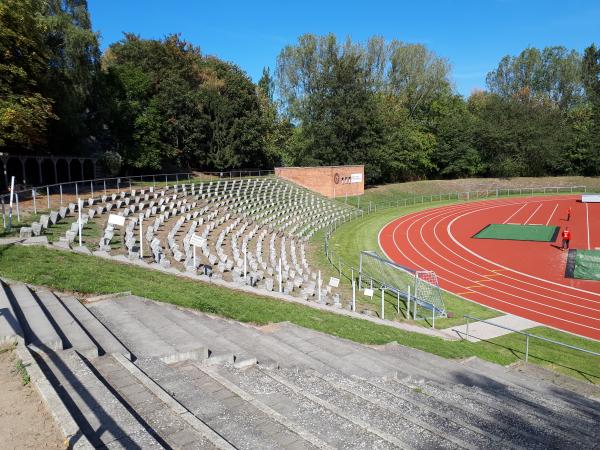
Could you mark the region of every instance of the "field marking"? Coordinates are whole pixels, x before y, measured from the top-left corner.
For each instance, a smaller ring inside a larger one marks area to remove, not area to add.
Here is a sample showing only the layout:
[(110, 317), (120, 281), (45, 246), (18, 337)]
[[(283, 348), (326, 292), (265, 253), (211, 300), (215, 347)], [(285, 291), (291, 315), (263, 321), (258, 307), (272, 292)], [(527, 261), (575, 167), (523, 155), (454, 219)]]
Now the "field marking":
[(558, 202), (555, 207), (547, 221), (545, 225), (548, 226), (551, 220), (559, 205)]
[[(539, 316), (544, 316), (555, 320), (559, 322), (567, 323), (581, 327), (590, 329), (596, 331), (600, 329), (593, 326), (584, 324), (580, 322), (575, 321), (563, 318), (563, 317), (552, 315), (538, 310), (523, 306), (522, 304), (510, 302), (497, 297), (492, 296), (481, 292), (472, 291), (471, 293), (480, 295), (488, 298), (493, 301), (496, 306), (496, 308), (493, 306), (490, 308), (497, 309), (497, 304), (503, 304), (509, 306), (510, 308), (507, 312), (506, 309), (500, 309), (500, 310), (511, 314), (515, 314), (514, 309), (518, 309), (524, 310)], [(398, 229), (400, 225), (409, 220), (408, 218), (404, 218), (404, 219), (400, 221), (392, 231), (392, 241), (397, 251), (401, 253), (406, 259), (417, 266), (422, 268), (422, 266), (418, 264), (414, 260), (404, 253), (398, 244), (395, 236)], [(524, 300), (528, 302), (543, 306), (547, 308), (555, 309), (563, 312), (577, 316), (582, 316), (590, 319), (590, 316), (566, 310), (553, 306), (548, 305), (543, 303), (532, 300), (527, 299), (518, 295), (512, 294), (508, 294), (509, 295), (518, 299)], [(462, 275), (458, 274), (447, 268), (445, 268), (440, 265), (435, 263), (421, 253), (414, 245), (410, 239), (406, 239), (411, 247), (413, 248), (420, 257), (439, 267), (449, 273), (454, 275), (467, 281), (473, 281)], [(469, 289), (469, 287), (460, 284), (455, 282), (448, 278), (439, 275), (439, 279), (443, 280), (460, 288)], [(447, 246), (442, 242), (438, 238), (434, 227), (434, 232), (438, 241), (443, 246), (448, 250), (463, 259), (475, 265), (475, 263), (471, 261), (467, 260), (454, 252)], [(482, 209), (487, 209), (494, 208), (501, 205), (497, 205), (495, 206), (491, 206), (486, 208), (474, 209), (463, 214), (454, 219), (454, 220), (465, 215), (473, 213), (481, 210)], [(425, 242), (427, 246), (437, 254), (452, 264), (457, 266), (459, 265), (451, 261), (444, 257), (434, 250)], [(528, 275), (499, 265), (495, 263), (490, 262), (506, 270), (513, 272), (520, 273), (528, 277)], [(551, 290), (532, 283), (528, 283), (521, 280), (515, 279), (515, 281), (519, 281), (539, 288), (546, 289)], [(507, 294), (507, 293), (504, 291), (499, 290), (501, 289), (491, 288), (494, 290), (502, 294)], [(415, 224), (414, 220), (409, 226), (409, 230)], [(435, 213), (428, 212), (430, 214), (422, 214), (426, 217)], [(562, 287), (568, 287), (553, 282), (551, 283), (556, 284)], [(490, 307), (484, 303), (479, 302), (475, 301), (477, 303), (481, 304)], [(465, 269), (468, 271), (477, 274), (473, 270)], [(543, 295), (529, 291), (530, 293), (543, 296)], [(455, 238), (450, 234), (451, 239), (455, 240)], [(592, 317), (591, 320), (600, 320)], [(391, 221), (388, 225), (393, 222), (399, 219), (394, 219), (396, 220)], [(451, 223), (446, 230), (449, 231)], [(471, 253), (476, 254), (465, 248), (465, 249)], [(541, 281), (547, 281), (549, 280), (538, 279)], [(421, 212), (416, 215), (420, 215), (425, 212)], [(464, 247), (462, 244), (458, 243), (459, 246)], [(592, 309), (594, 308), (585, 307), (584, 308)], [(406, 232), (408, 238), (408, 229)], [(574, 288), (573, 289), (579, 290), (581, 289)], [(485, 258), (479, 257), (483, 260)], [(520, 288), (516, 289), (525, 290)], [(423, 227), (421, 226), (421, 232)], [(478, 286), (481, 287), (486, 287), (484, 286)], [(381, 234), (382, 229), (379, 234)], [(461, 212), (460, 210), (457, 212)], [(448, 292), (454, 293), (450, 291)], [(512, 311), (510, 309), (514, 310)]]
[[(449, 218), (443, 214), (447, 211), (431, 211), (427, 213), (419, 214), (418, 219), (428, 219), (420, 225), (419, 233), (421, 238), (419, 242), (425, 243), (429, 250), (451, 265), (455, 266), (468, 274), (456, 273), (451, 267), (445, 266), (431, 259), (422, 253), (414, 244), (409, 235), (410, 229), (418, 223), (415, 219), (411, 221), (404, 233), (402, 242), (407, 242), (417, 255), (430, 264), (437, 267), (451, 276), (461, 279), (468, 283), (477, 282), (471, 277), (474, 275), (480, 277), (484, 275), (457, 263), (442, 255), (429, 244), (423, 235), (424, 226), (434, 219), (438, 219), (433, 229), (435, 238), (444, 249), (470, 264), (477, 266), (474, 262), (463, 257), (455, 252), (447, 245), (441, 241), (437, 233), (437, 226), (440, 222), (439, 218)], [(570, 296), (594, 303), (600, 303), (596, 301), (574, 295), (567, 292), (562, 292), (520, 279), (506, 276), (508, 278), (523, 284), (537, 288), (537, 292), (500, 281), (489, 280), (522, 292), (551, 300), (559, 304), (563, 303), (573, 306), (578, 310), (587, 309), (595, 312), (600, 310), (596, 308), (566, 301), (539, 292), (540, 289), (551, 291), (552, 293)], [(456, 282), (446, 276), (439, 275), (438, 278), (463, 289), (482, 288), (488, 288), (503, 295), (507, 295), (518, 300), (556, 310), (569, 314), (586, 318), (595, 321), (600, 319), (589, 315), (555, 306), (520, 295), (514, 292), (508, 292), (504, 289), (481, 284), (467, 286)], [(502, 303), (543, 315), (559, 320), (586, 327), (596, 330), (600, 329), (570, 320), (546, 314), (541, 311), (525, 307), (518, 303), (514, 303), (489, 295), (478, 292), (477, 293), (496, 301)], [(424, 268), (402, 251), (396, 238), (401, 225), (414, 217), (399, 222), (392, 232), (392, 241), (397, 250), (408, 260), (419, 267)], [(492, 206), (487, 208), (473, 209), (459, 217), (485, 209), (493, 208), (498, 206)]]
[[(568, 291), (571, 290), (600, 297), (600, 293), (595, 292), (563, 284), (549, 280), (514, 269), (510, 268), (486, 258), (470, 249), (458, 241), (451, 230), (452, 225), (459, 219), (476, 211), (469, 211), (454, 218), (447, 226), (447, 231), (448, 235), (454, 243), (468, 253), (489, 264), (521, 276), (556, 286), (566, 290), (567, 292), (555, 290), (531, 283), (535, 287), (546, 289), (557, 294), (569, 295), (583, 300), (590, 301), (594, 303), (598, 303), (598, 301), (583, 297), (579, 297), (569, 293)], [(477, 264), (475, 262), (467, 260), (469, 262), (475, 265)], [(514, 279), (523, 282), (525, 280)]]
[[(405, 253), (397, 243), (395, 235), (399, 227), (410, 220), (415, 220), (429, 217), (436, 214), (440, 216), (445, 213), (453, 214), (463, 213), (452, 221), (447, 228), (447, 232), (454, 221), (467, 215), (481, 211), (518, 203), (514, 202), (510, 203), (508, 201), (482, 202), (468, 205), (462, 204), (453, 205), (416, 212), (400, 218), (393, 219), (380, 229), (378, 236), (379, 247), (389, 260), (391, 259), (381, 244), (381, 234), (389, 225), (396, 225), (391, 234), (392, 244), (400, 254), (420, 269), (426, 270), (426, 268), (418, 264)], [(563, 303), (574, 304), (539, 292), (540, 290), (588, 302), (600, 304), (600, 302), (568, 291), (576, 291), (599, 296), (598, 293), (562, 284), (517, 271), (488, 260), (467, 249), (466, 251), (490, 263), (499, 269), (486, 269), (492, 272), (504, 272), (509, 271), (527, 278), (515, 278), (503, 273), (508, 281), (513, 280), (537, 289), (537, 293), (521, 287), (517, 287), (518, 290)], [(471, 265), (481, 268), (476, 262), (456, 253), (447, 245), (442, 242), (437, 234), (437, 228), (438, 222), (434, 227), (434, 235), (436, 239), (446, 250)], [(484, 275), (469, 269), (445, 257), (432, 249), (437, 255), (451, 264), (479, 276)], [(559, 290), (532, 282), (525, 281), (529, 278), (544, 282), (563, 288)], [(449, 283), (464, 288), (465, 286), (446, 279)], [(497, 281), (500, 285), (515, 287), (511, 284)], [(425, 259), (443, 269), (446, 268), (424, 257)], [(503, 303), (507, 303), (514, 306), (519, 305), (506, 302), (496, 298), (490, 297)], [(409, 242), (415, 251), (423, 257), (421, 253)], [(589, 308), (578, 303), (574, 305), (578, 307)], [(449, 236), (452, 240), (456, 240), (450, 232)], [(526, 299), (517, 295), (511, 294), (517, 298)], [(497, 292), (507, 293), (496, 288)], [(543, 201), (553, 201), (556, 199), (549, 199)], [(413, 222), (408, 228), (412, 228)], [(463, 276), (464, 280), (470, 280)]]
[(541, 208), (542, 204), (541, 202), (539, 205), (534, 211), (528, 218), (524, 223), (525, 224), (527, 224), (533, 217), (540, 208)]
[(589, 251), (591, 247), (590, 244), (590, 236), (589, 217), (589, 212), (588, 203), (586, 203), (586, 220), (587, 238), (587, 246)]
[(508, 223), (509, 220), (513, 217), (529, 203), (524, 203), (521, 207), (505, 220), (503, 223), (504, 224)]

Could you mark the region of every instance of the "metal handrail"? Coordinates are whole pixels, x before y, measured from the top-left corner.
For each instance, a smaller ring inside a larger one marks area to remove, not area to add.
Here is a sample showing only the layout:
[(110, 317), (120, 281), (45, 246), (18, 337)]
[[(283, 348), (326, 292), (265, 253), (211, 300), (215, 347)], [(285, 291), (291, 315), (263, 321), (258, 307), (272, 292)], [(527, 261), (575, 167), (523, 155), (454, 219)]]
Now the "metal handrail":
[[(361, 207), (360, 204), (356, 207), (368, 213), (376, 212), (378, 207), (382, 208), (401, 207), (447, 200), (466, 201), (477, 200), (489, 198), (498, 198), (520, 196), (530, 194), (543, 193), (545, 194), (554, 192), (563, 194), (582, 192), (587, 193), (587, 186), (580, 185), (578, 186), (550, 186), (528, 187), (508, 187), (493, 189), (484, 189), (468, 191), (456, 191), (443, 193), (431, 194), (415, 195), (401, 199), (386, 201), (374, 202), (370, 201)], [(485, 193), (484, 196), (479, 194)]]
[[(528, 362), (529, 344), (529, 337), (533, 338), (575, 350), (590, 354), (594, 356), (600, 356), (600, 352), (596, 352), (559, 341), (518, 330), (502, 325), (494, 323), (488, 320), (480, 319), (470, 315), (466, 314), (462, 317), (467, 319), (466, 326), (466, 339), (469, 340), (469, 319), (475, 320), (475, 321), (488, 324), (513, 332), (526, 336), (526, 341), (525, 362)], [(459, 333), (459, 330), (453, 329)]]

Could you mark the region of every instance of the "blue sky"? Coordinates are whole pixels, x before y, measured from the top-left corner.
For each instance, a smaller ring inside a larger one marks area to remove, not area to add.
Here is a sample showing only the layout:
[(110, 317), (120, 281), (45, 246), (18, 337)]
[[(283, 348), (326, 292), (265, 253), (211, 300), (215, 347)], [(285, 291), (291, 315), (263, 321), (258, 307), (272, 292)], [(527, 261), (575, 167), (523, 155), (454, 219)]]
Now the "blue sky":
[(299, 35), (309, 32), (319, 34), (334, 33), (340, 37), (351, 36), (353, 40), (363, 41), (373, 35), (415, 43), (422, 43), (451, 63), (453, 82), (458, 92), (466, 96), (475, 88), (485, 88), (485, 75), (496, 66), (502, 55), (516, 54), (528, 46), (542, 47), (560, 45), (581, 51), (593, 42), (600, 45), (600, 3), (592, 1), (548, 1), (506, 0), (455, 1), (450, 0), (422, 1), (302, 1), (298, 2), (266, 1), (126, 0), (88, 0), (94, 29), (100, 33), (102, 49), (122, 38), (122, 32), (132, 32), (147, 38), (159, 38), (171, 33), (180, 32), (183, 38), (200, 47), (203, 53), (219, 56), (238, 65), (257, 82), (264, 66), (274, 67), (277, 55), (285, 45), (294, 43)]

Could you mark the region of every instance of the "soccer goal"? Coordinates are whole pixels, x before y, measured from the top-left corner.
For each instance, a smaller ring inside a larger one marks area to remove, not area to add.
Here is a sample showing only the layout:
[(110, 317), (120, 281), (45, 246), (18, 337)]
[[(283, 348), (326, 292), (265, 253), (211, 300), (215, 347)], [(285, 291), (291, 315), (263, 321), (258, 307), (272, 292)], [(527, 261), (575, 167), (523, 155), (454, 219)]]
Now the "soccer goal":
[[(408, 309), (412, 301), (413, 316), (416, 320), (418, 316), (419, 309), (424, 310), (433, 316), (433, 321), (436, 317), (443, 318), (447, 315), (437, 277), (434, 271), (416, 271), (393, 262), (378, 255), (373, 251), (361, 251), (359, 262), (359, 288), (366, 287), (384, 289), (395, 293), (406, 301)], [(409, 285), (412, 289), (412, 296), (407, 288)]]

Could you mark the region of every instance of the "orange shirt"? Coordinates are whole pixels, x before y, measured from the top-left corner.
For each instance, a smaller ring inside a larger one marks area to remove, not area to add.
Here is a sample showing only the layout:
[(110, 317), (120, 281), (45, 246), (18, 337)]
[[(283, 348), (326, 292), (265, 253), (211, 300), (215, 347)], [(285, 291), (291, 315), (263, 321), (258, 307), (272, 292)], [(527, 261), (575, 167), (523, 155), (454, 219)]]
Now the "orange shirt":
[(565, 240), (570, 240), (571, 238), (571, 232), (568, 230), (564, 230), (562, 233), (562, 238)]

